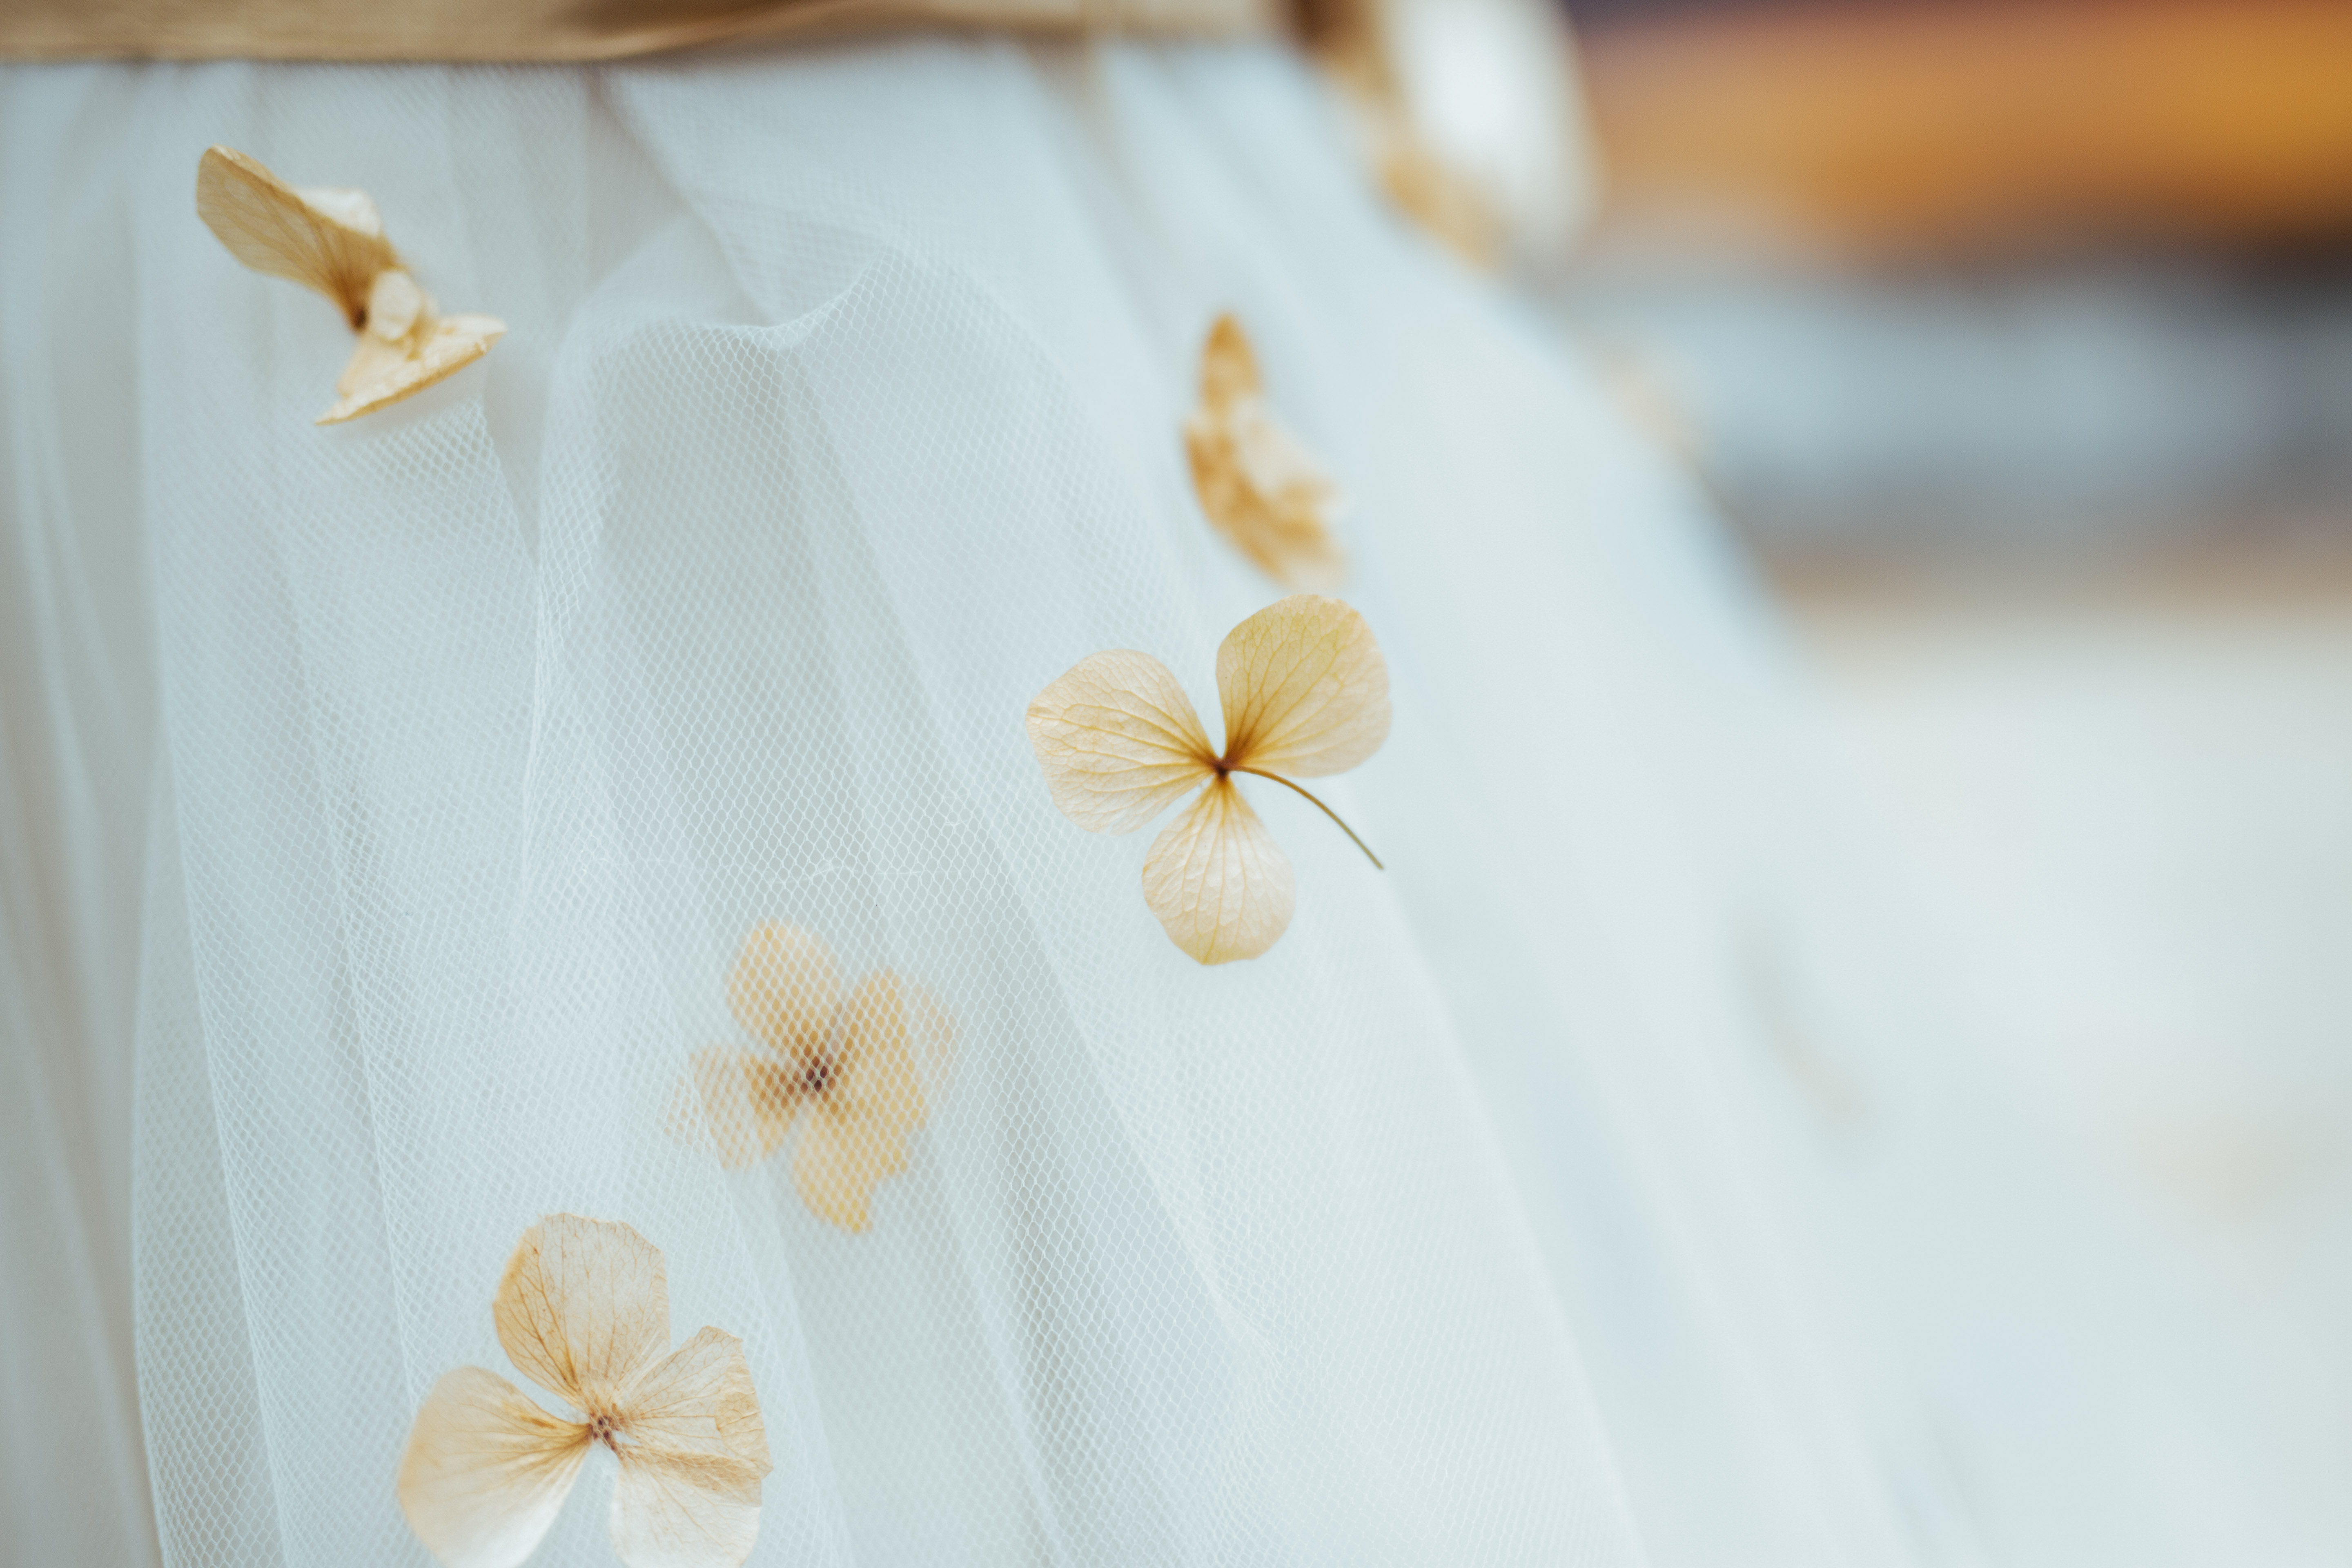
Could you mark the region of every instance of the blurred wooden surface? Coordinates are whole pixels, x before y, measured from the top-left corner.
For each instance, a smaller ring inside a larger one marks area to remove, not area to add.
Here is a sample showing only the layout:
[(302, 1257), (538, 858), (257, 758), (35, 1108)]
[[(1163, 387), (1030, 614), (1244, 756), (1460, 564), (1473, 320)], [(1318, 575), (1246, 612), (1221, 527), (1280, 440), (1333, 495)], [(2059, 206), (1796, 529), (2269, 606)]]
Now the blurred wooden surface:
[(1815, 2), (1606, 20), (1583, 35), (1591, 95), (1609, 184), (1604, 238), (1640, 248), (1723, 245), (1901, 255), (2179, 240), (2273, 247), (2352, 238), (2352, 5), (2340, 0), (2017, 0), (1870, 7)]

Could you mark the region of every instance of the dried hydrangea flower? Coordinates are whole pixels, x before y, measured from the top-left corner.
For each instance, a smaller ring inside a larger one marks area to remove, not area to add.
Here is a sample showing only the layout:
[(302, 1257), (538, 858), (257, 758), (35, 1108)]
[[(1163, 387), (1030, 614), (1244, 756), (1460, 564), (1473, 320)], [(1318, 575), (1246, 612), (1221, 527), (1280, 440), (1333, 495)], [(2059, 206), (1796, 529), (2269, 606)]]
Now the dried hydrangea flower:
[(414, 1531), (447, 1568), (510, 1568), (531, 1554), (551, 1527), (592, 1447), (604, 1446), (619, 1463), (610, 1513), (615, 1552), (632, 1568), (732, 1568), (745, 1560), (758, 1537), (761, 1479), (772, 1468), (758, 1402), (739, 1339), (709, 1326), (672, 1352), (663, 1254), (630, 1226), (559, 1213), (526, 1231), (494, 1296), (493, 1317), (501, 1344), (518, 1371), (580, 1414), (555, 1416), (500, 1375), (467, 1366), (445, 1373), (419, 1409), (398, 1473), (397, 1496)]
[(689, 1079), (673, 1098), (669, 1118), (671, 1133), (687, 1139), (706, 1129), (723, 1165), (740, 1169), (775, 1155), (798, 1121), (802, 1127), (790, 1162), (794, 1184), (806, 1206), (820, 1217), (852, 1233), (869, 1228), (872, 1194), (881, 1181), (907, 1168), (908, 1141), (928, 1119), (945, 1084), (952, 1053), (953, 1022), (929, 992), (886, 969), (868, 973), (844, 995), (837, 960), (821, 936), (781, 921), (756, 927), (740, 950), (730, 982), (730, 1005), (740, 1024), (762, 1047), (713, 1047), (696, 1052)]
[(341, 423), (398, 402), (481, 358), (506, 331), (504, 322), (485, 315), (440, 316), (384, 237), (381, 216), (366, 192), (343, 188), (295, 189), (247, 155), (215, 145), (199, 161), (197, 213), (233, 256), (251, 268), (304, 285), (336, 303), (358, 341), (337, 385), (338, 400), (316, 423)]
[(1373, 754), (1390, 726), (1387, 673), (1380, 650), (1360, 614), (1339, 600), (1301, 594), (1282, 600), (1236, 626), (1220, 647), (1216, 670), (1226, 732), (1223, 751), (1213, 748), (1183, 689), (1165, 666), (1146, 654), (1124, 650), (1098, 653), (1082, 661), (1042, 692), (1027, 710), (1027, 731), (1056, 806), (1089, 832), (1126, 833), (1141, 826), (1203, 784), (1208, 786), (1152, 844), (1142, 870), (1146, 901), (1177, 946), (1204, 965), (1255, 957), (1270, 948), (1290, 922), (1295, 895), (1290, 864), (1237, 788), (1233, 774), (1248, 773), (1285, 784), (1323, 810), (1378, 867), (1378, 859), (1328, 805), (1292, 781), (1344, 772)]
[(1341, 507), (1339, 492), (1307, 453), (1274, 419), (1265, 403), (1254, 351), (1237, 319), (1228, 312), (1213, 322), (1202, 350), (1199, 406), (1183, 426), (1188, 457), (1198, 499), (1212, 524), (1270, 576), (1289, 586), (1318, 588), (1334, 587), (1344, 575), (1345, 559), (1328, 527)]

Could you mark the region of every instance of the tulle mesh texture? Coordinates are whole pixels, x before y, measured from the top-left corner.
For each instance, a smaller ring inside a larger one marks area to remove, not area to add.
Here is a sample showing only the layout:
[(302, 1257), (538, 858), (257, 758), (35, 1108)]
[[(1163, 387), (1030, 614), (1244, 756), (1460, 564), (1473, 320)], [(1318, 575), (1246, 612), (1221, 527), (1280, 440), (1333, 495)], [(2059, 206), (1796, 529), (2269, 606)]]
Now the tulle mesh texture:
[[(135, 1288), (139, 1384), (164, 1559), (175, 1564), (421, 1564), (392, 1487), (414, 1410), (451, 1366), (507, 1367), (488, 1312), (501, 1264), (528, 1224), (558, 1209), (628, 1222), (666, 1253), (675, 1339), (707, 1322), (743, 1337), (772, 1450), (757, 1563), (1748, 1564), (2275, 1562), (2263, 1510), (2156, 1331), (2106, 1334), (2115, 1303), (2020, 1242), (2053, 1207), (1883, 931), (1778, 661), (1691, 502), (1557, 350), (1376, 203), (1310, 75), (1279, 51), (912, 43), (589, 72), (214, 67), (10, 71), (0, 228), (40, 237), (39, 300), (96, 297), (85, 318), (11, 315), (10, 365), (73, 393), (70, 431), (9, 402), (20, 538), (49, 548), (130, 533), (152, 590), (83, 559), (86, 586), (152, 614), (160, 721), (142, 962)], [(1348, 492), (1349, 584), (1392, 671), (1392, 738), (1327, 795), (1390, 864), (1381, 876), (1304, 801), (1248, 789), (1297, 869), (1297, 920), (1265, 958), (1208, 971), (1171, 947), (1141, 900), (1143, 836), (1095, 837), (1053, 811), (1022, 729), (1026, 701), (1084, 655), (1130, 647), (1163, 659), (1209, 713), (1218, 638), (1277, 595), (1199, 516), (1180, 441), (1208, 322), (1230, 309), (1248, 326), (1276, 410)], [(663, 1130), (671, 1092), (698, 1047), (748, 1043), (727, 1007), (727, 972), (747, 931), (775, 920), (819, 932), (852, 976), (886, 966), (936, 995), (957, 1026), (954, 1076), (859, 1236), (811, 1214), (780, 1158), (737, 1173)], [(196, 155), (220, 141), (296, 182), (365, 186), (427, 289), (512, 329), (480, 367), (343, 429), (311, 427), (348, 344), (332, 310), (234, 265), (190, 211)], [(603, 1463), (594, 1461), (536, 1561), (609, 1563)], [(86, 518), (47, 471), (137, 478)]]
[[(330, 441), (306, 426), (340, 325), (312, 300), (235, 268), (184, 222), (184, 170), (142, 167), (163, 218), (141, 227), (155, 383), (192, 389), (142, 408), (197, 1052), (156, 1025), (152, 1136), (142, 1321), (165, 1548), (173, 1562), (415, 1562), (389, 1471), (424, 1390), (457, 1363), (501, 1367), (488, 1296), (521, 1228), (557, 1208), (626, 1220), (666, 1251), (676, 1324), (714, 1323), (745, 1338), (773, 1447), (758, 1562), (1621, 1562), (1633, 1550), (1570, 1341), (1487, 1143), (1439, 1000), (1375, 874), (1302, 815), (1287, 825), (1315, 903), (1273, 963), (1213, 975), (1173, 951), (1140, 903), (1137, 846), (1078, 833), (1047, 802), (1020, 723), (1027, 699), (1099, 646), (1155, 647), (1204, 684), (1223, 626), (1273, 595), (1224, 560), (1185, 499), (1175, 437), (1193, 338), (1218, 296), (1146, 320), (1093, 237), (1083, 184), (1118, 178), (1076, 133), (1084, 98), (1008, 50), (916, 50), (877, 60), (687, 75), (190, 72), (149, 137), (245, 146), (296, 179), (365, 185), (431, 288), (505, 313), (517, 353)], [(745, 931), (772, 919), (820, 932), (854, 973), (887, 965), (940, 998), (961, 1042), (953, 1080), (862, 1237), (813, 1216), (778, 1160), (738, 1174), (664, 1132), (663, 1108), (694, 1047), (744, 1039), (726, 1006), (726, 971)], [(551, 1563), (608, 1558), (594, 1468), (541, 1553)], [(200, 1180), (205, 1087), (216, 1129), (216, 1196)], [(1297, 100), (1283, 68), (1257, 62), (1240, 85)]]

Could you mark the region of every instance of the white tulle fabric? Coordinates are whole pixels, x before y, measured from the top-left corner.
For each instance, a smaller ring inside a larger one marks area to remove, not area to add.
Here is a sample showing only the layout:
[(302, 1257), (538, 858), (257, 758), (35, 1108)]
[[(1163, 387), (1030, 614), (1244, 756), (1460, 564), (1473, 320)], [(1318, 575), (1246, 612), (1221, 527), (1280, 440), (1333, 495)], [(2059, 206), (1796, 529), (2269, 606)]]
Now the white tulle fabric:
[[(673, 1320), (743, 1337), (774, 1454), (754, 1563), (782, 1564), (2182, 1564), (2301, 1561), (2192, 1336), (2003, 1113), (1946, 1005), (1917, 991), (1800, 698), (1685, 489), (1536, 329), (1380, 206), (1311, 74), (1278, 50), (919, 42), (602, 71), (68, 67), (0, 75), (11, 728), (7, 964), (58, 1016), (8, 1016), (29, 1082), (0, 1139), (48, 1213), (0, 1211), (8, 1259), (89, 1247), (47, 1291), (10, 1268), (9, 1321), (122, 1384), (76, 1461), (12, 1418), (9, 1475), (69, 1562), (145, 1553), (128, 1345), (163, 1561), (189, 1564), (421, 1564), (391, 1483), (414, 1411), (450, 1367), (506, 1369), (488, 1300), (522, 1229), (558, 1209), (628, 1222), (667, 1254)], [(1147, 836), (1096, 837), (1053, 810), (1022, 728), (1027, 700), (1085, 654), (1133, 647), (1165, 660), (1209, 712), (1219, 637), (1277, 595), (1200, 517), (1180, 441), (1207, 323), (1232, 309), (1253, 334), (1275, 407), (1349, 492), (1347, 587), (1387, 651), (1396, 717), (1388, 746), (1328, 794), (1391, 868), (1382, 877), (1303, 801), (1251, 791), (1297, 869), (1297, 921), (1265, 959), (1207, 970), (1169, 944), (1138, 888)], [(744, 932), (780, 919), (824, 934), (853, 974), (887, 964), (936, 994), (959, 1026), (955, 1079), (860, 1237), (808, 1213), (781, 1160), (738, 1173), (664, 1134), (667, 1097), (696, 1047), (737, 1040), (725, 977)], [(313, 429), (348, 343), (331, 309), (235, 265), (192, 214), (196, 155), (218, 141), (301, 183), (363, 185), (429, 290), (511, 327), (484, 365), (348, 428)], [(135, 1274), (127, 1294), (74, 1215), (123, 1215), (106, 1178), (15, 1136), (61, 1104), (121, 1107), (136, 1036)], [(536, 1561), (609, 1563), (600, 1455)]]

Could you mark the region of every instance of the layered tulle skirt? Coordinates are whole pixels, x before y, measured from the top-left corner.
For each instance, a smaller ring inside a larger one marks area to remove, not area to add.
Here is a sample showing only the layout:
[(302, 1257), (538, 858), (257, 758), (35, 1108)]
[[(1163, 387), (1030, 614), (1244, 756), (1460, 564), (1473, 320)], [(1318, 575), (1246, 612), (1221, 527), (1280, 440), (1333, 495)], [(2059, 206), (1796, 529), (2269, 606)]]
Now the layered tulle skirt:
[[(1312, 71), (1281, 50), (911, 42), (606, 70), (49, 68), (0, 75), (0, 456), (7, 476), (8, 920), (11, 1203), (0, 1215), (14, 1387), (88, 1419), (9, 1431), (6, 1493), (42, 1561), (121, 1561), (153, 1526), (173, 1564), (422, 1563), (394, 1483), (419, 1405), (451, 1368), (511, 1369), (490, 1305), (518, 1237), (559, 1212), (627, 1224), (662, 1251), (677, 1340), (709, 1323), (741, 1339), (770, 1447), (755, 1563), (2263, 1563), (2303, 1561), (2244, 1427), (2127, 1242), (2013, 1121), (1969, 1047), (1965, 1005), (1904, 939), (1902, 905), (1771, 625), (1687, 487), (1547, 329), (1383, 206)], [(1205, 519), (1182, 441), (1209, 323), (1229, 311), (1249, 331), (1272, 407), (1339, 489), (1342, 584), (1386, 656), (1394, 726), (1377, 756), (1316, 792), (1381, 855), (1382, 872), (1296, 795), (1242, 781), (1295, 871), (1296, 918), (1264, 957), (1204, 967), (1169, 942), (1139, 887), (1150, 835), (1089, 835), (1053, 807), (1023, 717), (1042, 688), (1097, 650), (1149, 652), (1211, 713), (1220, 639), (1285, 593)], [(813, 1199), (787, 1146), (737, 1160), (678, 1103), (699, 1051), (756, 1047), (730, 987), (748, 936), (783, 923), (821, 941), (841, 974), (919, 987), (950, 1047), (859, 1230)], [(197, 156), (234, 145), (299, 184), (363, 186), (424, 287), (509, 329), (482, 363), (351, 426), (314, 428), (350, 342), (333, 309), (234, 262), (193, 212)], [(599, 1460), (535, 1560), (610, 1562)]]

